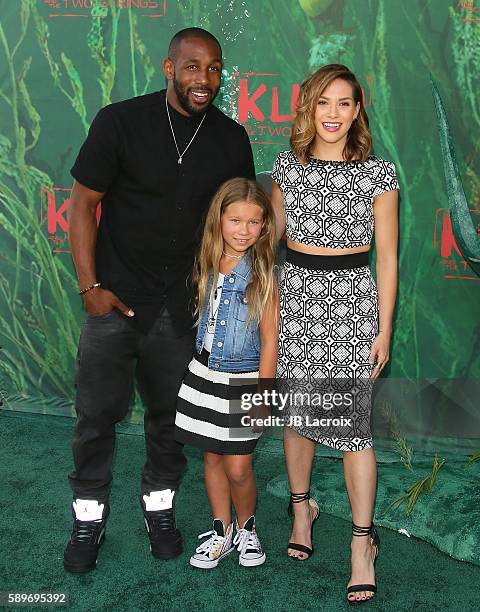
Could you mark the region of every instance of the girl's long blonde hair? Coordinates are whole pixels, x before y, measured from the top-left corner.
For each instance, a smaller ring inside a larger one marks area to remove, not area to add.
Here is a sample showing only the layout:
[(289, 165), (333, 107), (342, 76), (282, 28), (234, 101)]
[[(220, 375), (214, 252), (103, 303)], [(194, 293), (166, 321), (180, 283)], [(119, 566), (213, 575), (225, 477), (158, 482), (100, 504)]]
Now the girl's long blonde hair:
[(341, 79), (352, 85), (354, 102), (360, 104), (360, 110), (356, 120), (352, 124), (349, 130), (343, 154), (345, 160), (350, 161), (354, 159), (363, 162), (370, 156), (372, 148), (372, 139), (369, 127), (368, 117), (364, 105), (362, 89), (356, 77), (347, 66), (339, 64), (330, 64), (320, 68), (302, 83), (290, 140), (291, 148), (300, 162), (304, 165), (308, 164), (312, 145), (316, 138), (315, 112), (318, 101), (326, 88), (336, 79)]
[(235, 178), (227, 181), (220, 186), (212, 200), (206, 218), (203, 236), (195, 261), (193, 277), (197, 295), (195, 314), (198, 323), (201, 314), (207, 306), (211, 296), (207, 294), (210, 271), (213, 270), (213, 282), (211, 290), (212, 295), (218, 281), (220, 259), (224, 248), (221, 224), (222, 215), (230, 204), (244, 202), (258, 205), (262, 211), (264, 225), (257, 241), (248, 251), (251, 257), (252, 270), (251, 279), (246, 290), (249, 318), (260, 321), (262, 313), (273, 297), (275, 290), (273, 269), (275, 258), (275, 222), (274, 213), (269, 197), (260, 184), (255, 181), (244, 178)]

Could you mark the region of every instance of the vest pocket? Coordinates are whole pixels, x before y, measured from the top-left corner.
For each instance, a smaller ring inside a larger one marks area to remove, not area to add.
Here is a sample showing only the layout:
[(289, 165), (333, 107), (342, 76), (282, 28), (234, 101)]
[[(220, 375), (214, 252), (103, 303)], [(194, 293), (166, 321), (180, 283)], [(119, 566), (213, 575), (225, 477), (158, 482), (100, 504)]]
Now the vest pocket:
[(234, 293), (234, 307), (233, 316), (236, 321), (246, 322), (248, 319), (248, 303), (246, 298), (243, 293)]
[(231, 342), (231, 354), (230, 358), (238, 361), (244, 359), (251, 359), (257, 357), (260, 347), (256, 320), (249, 320), (248, 313), (248, 302), (242, 293), (237, 293), (233, 299), (233, 334)]
[(232, 295), (233, 317), (233, 336), (231, 342), (231, 358), (235, 360), (240, 360), (243, 358), (247, 343), (248, 345), (247, 339), (248, 325), (247, 321), (248, 315), (248, 306), (243, 293), (237, 292)]

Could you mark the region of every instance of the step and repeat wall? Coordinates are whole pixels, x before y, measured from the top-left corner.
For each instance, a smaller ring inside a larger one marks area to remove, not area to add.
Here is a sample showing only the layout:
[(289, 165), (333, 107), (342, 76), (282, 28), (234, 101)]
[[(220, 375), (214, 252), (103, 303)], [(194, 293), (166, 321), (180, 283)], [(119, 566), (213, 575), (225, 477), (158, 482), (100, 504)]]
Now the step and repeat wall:
[[(388, 379), (409, 382), (475, 380), (480, 379), (480, 279), (464, 258), (453, 233), (431, 78), (442, 98), (474, 227), (480, 229), (479, 137), (480, 133), (480, 2), (395, 0), (0, 0), (0, 371), (3, 408), (63, 415), (73, 414), (75, 358), (83, 315), (69, 249), (67, 213), (72, 180), (69, 170), (96, 112), (106, 104), (161, 89), (166, 85), (161, 66), (173, 33), (193, 25), (209, 29), (221, 42), (224, 53), (223, 85), (215, 104), (245, 127), (251, 140), (258, 175), (266, 177), (277, 153), (288, 148), (292, 116), (302, 80), (319, 66), (333, 62), (345, 63), (359, 76), (374, 138), (375, 154), (395, 162), (400, 183), (400, 286)], [(466, 423), (476, 421), (475, 401), (467, 394), (460, 400), (455, 387), (444, 386), (437, 393), (417, 394), (415, 401), (430, 402), (430, 411), (441, 404), (454, 422), (456, 407)], [(141, 413), (138, 400), (130, 417), (137, 421)], [(395, 409), (405, 411), (406, 397)]]

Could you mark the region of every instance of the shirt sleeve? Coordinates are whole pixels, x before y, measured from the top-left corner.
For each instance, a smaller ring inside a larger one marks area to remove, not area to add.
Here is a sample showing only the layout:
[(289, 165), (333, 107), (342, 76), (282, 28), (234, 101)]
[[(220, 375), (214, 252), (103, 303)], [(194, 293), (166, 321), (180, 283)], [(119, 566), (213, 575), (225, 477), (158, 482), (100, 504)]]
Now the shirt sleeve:
[(271, 177), (280, 187), (281, 183), (281, 154), (278, 154), (275, 159), (273, 169), (271, 175)]
[(393, 190), (399, 190), (400, 188), (396, 173), (396, 169), (394, 163), (384, 160), (379, 160), (382, 166), (381, 171), (379, 175), (373, 196), (374, 197), (386, 192)]
[(107, 192), (118, 172), (121, 152), (121, 142), (118, 129), (115, 122), (111, 107), (105, 107), (98, 112), (91, 125), (87, 137), (80, 150), (71, 171), (72, 176), (79, 182), (90, 189), (100, 192)]

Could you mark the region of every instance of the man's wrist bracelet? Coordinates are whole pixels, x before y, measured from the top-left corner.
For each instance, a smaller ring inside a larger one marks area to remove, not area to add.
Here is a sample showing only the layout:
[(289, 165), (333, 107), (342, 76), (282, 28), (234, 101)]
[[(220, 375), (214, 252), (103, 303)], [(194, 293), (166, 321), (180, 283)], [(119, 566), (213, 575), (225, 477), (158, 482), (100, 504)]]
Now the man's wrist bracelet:
[(101, 282), (97, 282), (79, 291), (78, 295), (83, 295), (89, 291), (93, 289), (101, 286)]

